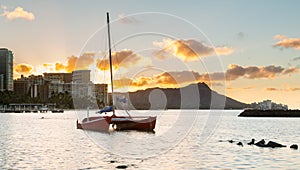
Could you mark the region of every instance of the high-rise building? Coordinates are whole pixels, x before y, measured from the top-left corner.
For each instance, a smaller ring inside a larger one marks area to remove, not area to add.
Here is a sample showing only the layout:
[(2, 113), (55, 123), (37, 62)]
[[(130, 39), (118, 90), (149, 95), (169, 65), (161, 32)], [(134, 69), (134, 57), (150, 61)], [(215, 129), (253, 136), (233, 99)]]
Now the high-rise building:
[(14, 81), (14, 92), (19, 95), (22, 96), (30, 95), (31, 84), (30, 83), (29, 79), (24, 77), (23, 75), (20, 76), (22, 77), (15, 80)]
[(5, 48), (0, 48), (0, 84), (0, 90), (2, 91), (6, 90), (10, 91), (13, 91), (13, 55), (12, 51), (9, 50)]
[(90, 70), (77, 70), (72, 72), (72, 94), (74, 98), (74, 96), (81, 97), (89, 97), (93, 96), (92, 92), (92, 88), (91, 88), (92, 83), (90, 80)]
[(91, 70), (77, 70), (73, 71), (72, 75), (72, 79), (73, 83), (86, 83), (84, 84), (90, 83), (90, 74)]
[(42, 75), (34, 76), (36, 75), (30, 75), (29, 77), (25, 77), (22, 75), (21, 74), (21, 78), (14, 80), (14, 92), (19, 95), (22, 96), (29, 96), (32, 98), (38, 98), (42, 100), (43, 101), (47, 101), (49, 92), (49, 80), (44, 79)]
[(0, 74), (0, 91), (3, 91), (4, 89), (4, 75), (2, 74)]
[(62, 93), (67, 93), (71, 94), (72, 92), (72, 73), (43, 73), (45, 79), (50, 81), (49, 88), (49, 95), (48, 93), (49, 99), (52, 95)]
[(72, 79), (72, 73), (42, 73), (44, 74), (44, 78), (51, 81), (52, 82), (56, 82), (71, 83)]

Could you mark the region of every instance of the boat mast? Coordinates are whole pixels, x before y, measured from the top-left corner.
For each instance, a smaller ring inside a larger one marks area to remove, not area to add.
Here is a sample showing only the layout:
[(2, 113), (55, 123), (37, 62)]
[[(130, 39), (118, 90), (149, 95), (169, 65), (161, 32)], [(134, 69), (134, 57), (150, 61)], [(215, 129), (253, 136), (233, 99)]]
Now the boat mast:
[(107, 22), (108, 34), (108, 38), (109, 54), (109, 58), (110, 70), (111, 86), (112, 96), (112, 100), (113, 114), (114, 112), (114, 96), (113, 81), (112, 66), (112, 61), (111, 46), (110, 31), (110, 23), (109, 16), (109, 12), (107, 12)]

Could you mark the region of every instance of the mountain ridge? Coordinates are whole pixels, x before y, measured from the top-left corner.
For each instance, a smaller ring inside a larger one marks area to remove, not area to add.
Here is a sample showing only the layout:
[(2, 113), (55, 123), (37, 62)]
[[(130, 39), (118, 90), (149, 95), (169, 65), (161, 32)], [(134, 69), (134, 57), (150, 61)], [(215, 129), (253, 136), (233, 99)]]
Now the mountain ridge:
[[(139, 90), (134, 92), (130, 92), (126, 94), (129, 102), (128, 105), (129, 109), (147, 110), (158, 109), (240, 109), (247, 108), (249, 105), (236, 100), (226, 96), (218, 93), (210, 89), (208, 85), (202, 82), (198, 83), (194, 83), (180, 88), (162, 88), (156, 87), (143, 90)], [(124, 93), (119, 93), (118, 95), (124, 95)]]

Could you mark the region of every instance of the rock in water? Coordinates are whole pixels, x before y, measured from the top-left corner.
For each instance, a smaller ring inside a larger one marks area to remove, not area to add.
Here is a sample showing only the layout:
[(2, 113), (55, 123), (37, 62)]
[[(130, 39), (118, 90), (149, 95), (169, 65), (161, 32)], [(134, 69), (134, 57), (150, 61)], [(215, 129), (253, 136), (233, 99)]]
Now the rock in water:
[(265, 140), (263, 138), (262, 140), (254, 144), (257, 146), (261, 147), (265, 147)]
[(269, 147), (273, 148), (278, 147), (286, 147), (286, 146), (272, 141), (269, 141), (265, 147)]
[(243, 146), (242, 142), (238, 142), (237, 145), (242, 146), (243, 148)]
[(251, 142), (248, 143), (248, 145), (253, 145), (255, 143), (255, 139), (252, 139)]
[(115, 168), (119, 169), (125, 169), (129, 166), (125, 165), (120, 165)]
[(298, 145), (296, 144), (294, 144), (289, 147), (292, 149), (298, 150), (296, 149), (298, 149)]

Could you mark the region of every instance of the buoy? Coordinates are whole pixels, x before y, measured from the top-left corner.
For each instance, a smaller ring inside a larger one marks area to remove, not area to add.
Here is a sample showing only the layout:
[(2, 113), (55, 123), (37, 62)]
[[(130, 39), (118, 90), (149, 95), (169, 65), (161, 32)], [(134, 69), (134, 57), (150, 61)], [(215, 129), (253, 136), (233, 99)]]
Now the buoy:
[(248, 143), (248, 145), (253, 145), (255, 143), (255, 139), (252, 139), (251, 142)]

